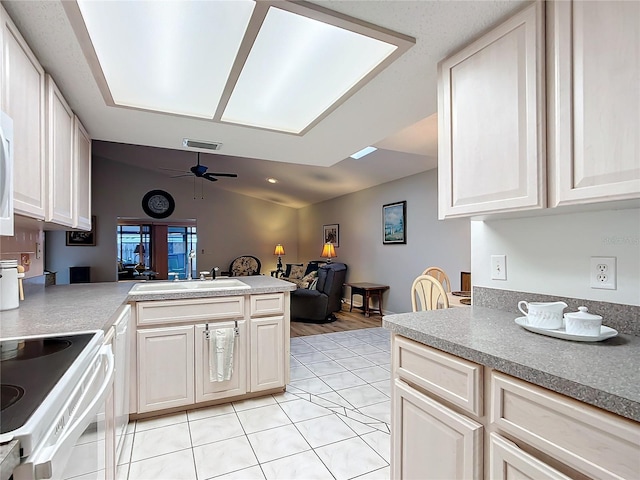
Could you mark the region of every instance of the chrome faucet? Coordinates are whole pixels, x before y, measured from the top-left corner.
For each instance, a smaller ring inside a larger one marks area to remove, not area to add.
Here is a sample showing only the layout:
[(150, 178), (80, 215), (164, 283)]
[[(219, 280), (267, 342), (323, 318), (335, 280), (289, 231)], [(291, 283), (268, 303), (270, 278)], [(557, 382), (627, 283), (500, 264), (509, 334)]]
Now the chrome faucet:
[(219, 267), (215, 266), (217, 267), (215, 267), (211, 269), (211, 273), (212, 279), (215, 279), (216, 277), (217, 272), (219, 271)]
[(192, 268), (193, 270), (192, 264), (194, 257), (195, 259), (196, 254), (195, 250), (191, 250), (188, 255), (189, 261), (188, 273), (187, 280), (192, 280)]

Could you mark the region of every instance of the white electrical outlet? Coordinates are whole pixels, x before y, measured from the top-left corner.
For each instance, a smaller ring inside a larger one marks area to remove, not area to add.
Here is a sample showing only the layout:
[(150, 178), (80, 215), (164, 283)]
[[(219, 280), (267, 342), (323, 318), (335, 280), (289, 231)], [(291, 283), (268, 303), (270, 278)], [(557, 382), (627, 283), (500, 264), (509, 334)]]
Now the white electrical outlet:
[(491, 280), (507, 280), (506, 271), (506, 255), (491, 255)]
[(616, 257), (591, 257), (590, 280), (591, 288), (600, 289), (609, 289), (616, 290)]

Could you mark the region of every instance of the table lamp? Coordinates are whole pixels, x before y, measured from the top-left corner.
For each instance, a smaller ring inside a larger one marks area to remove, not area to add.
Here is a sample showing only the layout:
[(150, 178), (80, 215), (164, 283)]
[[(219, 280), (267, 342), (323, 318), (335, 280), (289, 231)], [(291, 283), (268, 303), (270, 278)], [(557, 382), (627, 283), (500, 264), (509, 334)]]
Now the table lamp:
[(138, 254), (139, 260), (138, 264), (133, 268), (140, 273), (146, 269), (144, 260), (145, 248), (143, 244), (137, 244), (134, 250), (134, 254)]
[(334, 244), (330, 243), (325, 243), (320, 257), (327, 258), (327, 263), (331, 263), (331, 258), (337, 257), (335, 250)]
[(276, 274), (276, 278), (280, 276), (281, 273), (283, 273), (282, 267), (281, 256), (285, 255), (285, 251), (283, 246), (281, 244), (277, 244), (275, 247), (274, 255), (278, 255), (278, 260)]

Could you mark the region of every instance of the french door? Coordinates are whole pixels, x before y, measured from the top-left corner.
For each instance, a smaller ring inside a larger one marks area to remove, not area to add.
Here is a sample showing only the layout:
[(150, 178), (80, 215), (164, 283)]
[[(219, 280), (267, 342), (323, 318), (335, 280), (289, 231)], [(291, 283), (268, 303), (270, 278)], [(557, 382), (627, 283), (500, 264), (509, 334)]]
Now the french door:
[(163, 223), (159, 222), (144, 222), (139, 220), (119, 219), (117, 229), (117, 240), (119, 271), (119, 279), (150, 278), (149, 273), (154, 272), (153, 277), (159, 279), (188, 278), (190, 265), (192, 270), (192, 277), (196, 278), (197, 267), (195, 258), (189, 263), (189, 251), (197, 251), (197, 237), (195, 221)]

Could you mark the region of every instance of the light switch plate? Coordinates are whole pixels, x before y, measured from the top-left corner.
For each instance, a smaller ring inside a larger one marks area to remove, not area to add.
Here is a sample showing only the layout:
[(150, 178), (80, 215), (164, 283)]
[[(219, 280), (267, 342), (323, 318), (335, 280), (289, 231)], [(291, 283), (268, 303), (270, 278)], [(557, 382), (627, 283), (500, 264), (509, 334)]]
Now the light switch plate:
[(491, 280), (507, 280), (506, 269), (506, 255), (491, 255)]

